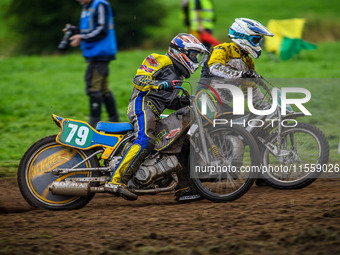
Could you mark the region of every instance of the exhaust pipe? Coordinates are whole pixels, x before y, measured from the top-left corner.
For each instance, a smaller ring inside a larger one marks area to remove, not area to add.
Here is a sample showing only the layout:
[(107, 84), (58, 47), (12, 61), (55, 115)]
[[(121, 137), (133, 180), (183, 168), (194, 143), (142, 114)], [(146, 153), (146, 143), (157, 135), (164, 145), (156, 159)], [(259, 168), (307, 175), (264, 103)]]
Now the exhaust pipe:
[[(67, 181), (61, 182), (55, 181), (50, 185), (49, 189), (52, 193), (54, 195), (74, 196), (87, 197), (93, 193), (105, 193), (103, 186), (95, 187), (91, 187), (89, 183), (79, 182)], [(167, 187), (160, 188), (156, 187), (152, 189), (142, 190), (138, 190), (136, 189), (131, 191), (138, 195), (149, 194), (156, 194), (162, 192), (166, 192), (174, 190), (178, 183), (178, 178), (175, 172), (172, 172), (171, 175), (173, 179), (172, 183)]]
[(54, 195), (76, 196), (86, 197), (90, 195), (92, 193), (104, 193), (104, 188), (102, 187), (91, 187), (89, 183), (77, 182), (65, 181), (67, 182), (59, 182), (55, 181), (50, 185), (49, 189), (52, 193)]
[(179, 181), (177, 176), (175, 172), (172, 172), (171, 177), (172, 175), (173, 180), (169, 185), (168, 187), (164, 187), (162, 188), (156, 187), (152, 189), (141, 190), (135, 189), (131, 191), (137, 194), (137, 195), (152, 194), (154, 195), (158, 193), (165, 192), (173, 191), (176, 187)]

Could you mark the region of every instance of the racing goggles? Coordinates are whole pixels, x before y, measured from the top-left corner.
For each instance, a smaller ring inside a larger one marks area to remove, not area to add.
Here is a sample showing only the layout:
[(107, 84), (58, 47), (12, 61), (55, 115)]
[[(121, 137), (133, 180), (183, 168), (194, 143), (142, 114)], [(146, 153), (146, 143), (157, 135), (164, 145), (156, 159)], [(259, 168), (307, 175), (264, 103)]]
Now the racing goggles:
[(205, 60), (206, 56), (206, 54), (199, 51), (193, 50), (188, 50), (188, 53), (186, 54), (189, 59), (194, 63), (201, 63)]
[(235, 30), (231, 29), (229, 30), (229, 34), (239, 39), (244, 39), (248, 41), (254, 46), (258, 46), (261, 41), (263, 37), (258, 35), (248, 35), (234, 31)]

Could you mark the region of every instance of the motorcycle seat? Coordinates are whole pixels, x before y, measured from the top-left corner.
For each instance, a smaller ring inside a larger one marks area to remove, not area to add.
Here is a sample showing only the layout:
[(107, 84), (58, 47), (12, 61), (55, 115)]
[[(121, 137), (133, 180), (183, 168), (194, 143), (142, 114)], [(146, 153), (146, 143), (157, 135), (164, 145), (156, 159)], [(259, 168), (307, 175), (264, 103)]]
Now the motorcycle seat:
[(129, 131), (133, 131), (134, 129), (130, 122), (125, 122), (118, 123), (106, 122), (98, 122), (96, 128), (96, 130), (101, 131), (103, 131), (107, 133), (113, 133), (117, 134), (125, 133)]

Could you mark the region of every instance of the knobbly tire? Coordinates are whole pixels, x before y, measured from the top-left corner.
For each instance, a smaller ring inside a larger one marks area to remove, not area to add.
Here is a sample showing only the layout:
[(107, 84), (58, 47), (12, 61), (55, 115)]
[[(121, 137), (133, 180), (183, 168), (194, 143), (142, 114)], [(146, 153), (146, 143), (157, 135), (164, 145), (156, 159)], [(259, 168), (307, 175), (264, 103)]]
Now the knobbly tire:
[[(320, 129), (310, 124), (300, 122), (294, 127), (285, 127), (282, 131), (282, 137), (287, 137), (293, 135), (297, 139), (297, 134), (302, 134), (301, 143), (306, 145), (299, 148), (299, 144), (297, 144), (297, 155), (300, 159), (296, 162), (292, 162), (297, 164), (316, 164), (323, 165), (328, 163), (329, 155), (329, 145), (327, 139)], [(269, 172), (264, 172), (260, 181), (264, 185), (268, 185), (278, 189), (301, 189), (311, 184), (321, 175), (322, 171), (314, 171), (294, 180), (286, 180)], [(270, 160), (274, 160), (274, 157), (266, 147), (261, 146), (261, 158), (263, 165), (273, 164)], [(309, 159), (303, 155), (304, 148), (307, 155), (318, 149), (318, 155), (315, 155), (314, 159)], [(268, 138), (266, 142), (276, 143), (276, 134), (274, 134)], [(295, 168), (298, 171), (300, 171), (300, 165)], [(295, 141), (296, 144), (300, 141)], [(298, 162), (299, 160), (304, 162)]]
[[(214, 202), (227, 202), (236, 200), (245, 194), (253, 184), (257, 176), (257, 171), (241, 171), (241, 167), (250, 167), (259, 166), (260, 160), (259, 150), (256, 142), (251, 134), (241, 126), (234, 125), (233, 127), (227, 126), (226, 125), (222, 128), (210, 128), (204, 133), (209, 133), (212, 140), (220, 152), (220, 162), (227, 171), (215, 175), (211, 175), (202, 173), (197, 173), (196, 168), (198, 167), (202, 167), (203, 162), (199, 154), (195, 148), (191, 147), (190, 164), (190, 173), (194, 188), (205, 198)], [(208, 151), (211, 163), (218, 161), (216, 157), (216, 148), (215, 153), (211, 146)], [(199, 137), (197, 134), (195, 138), (196, 143), (199, 143)], [(232, 169), (227, 170), (229, 165)]]
[[(86, 151), (64, 146), (57, 143), (56, 140), (56, 135), (43, 138), (35, 143), (26, 151), (19, 164), (17, 177), (18, 185), (23, 196), (28, 203), (34, 207), (52, 210), (70, 210), (82, 208), (93, 198), (93, 195), (86, 197), (63, 196), (59, 195), (53, 195), (49, 189), (50, 184), (54, 181), (64, 181), (65, 178), (70, 177), (78, 178), (79, 177), (87, 177), (91, 176), (91, 172), (71, 173), (56, 176), (50, 172), (56, 167), (63, 168), (70, 168), (80, 162), (93, 152), (90, 150)], [(94, 157), (80, 165), (81, 168), (97, 167), (98, 165), (96, 157)]]

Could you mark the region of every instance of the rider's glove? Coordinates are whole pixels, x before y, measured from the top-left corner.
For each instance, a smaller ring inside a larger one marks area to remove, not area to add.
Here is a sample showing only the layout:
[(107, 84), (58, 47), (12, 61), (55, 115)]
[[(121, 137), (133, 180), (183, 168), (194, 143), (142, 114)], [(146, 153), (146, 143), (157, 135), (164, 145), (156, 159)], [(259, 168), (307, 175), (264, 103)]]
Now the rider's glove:
[(244, 78), (252, 78), (261, 79), (262, 77), (262, 76), (258, 74), (255, 70), (251, 69), (247, 71), (243, 71), (241, 77)]
[(174, 89), (173, 85), (168, 83), (168, 82), (165, 81), (163, 82), (159, 85), (159, 89), (161, 90), (170, 91), (170, 92), (174, 90)]

